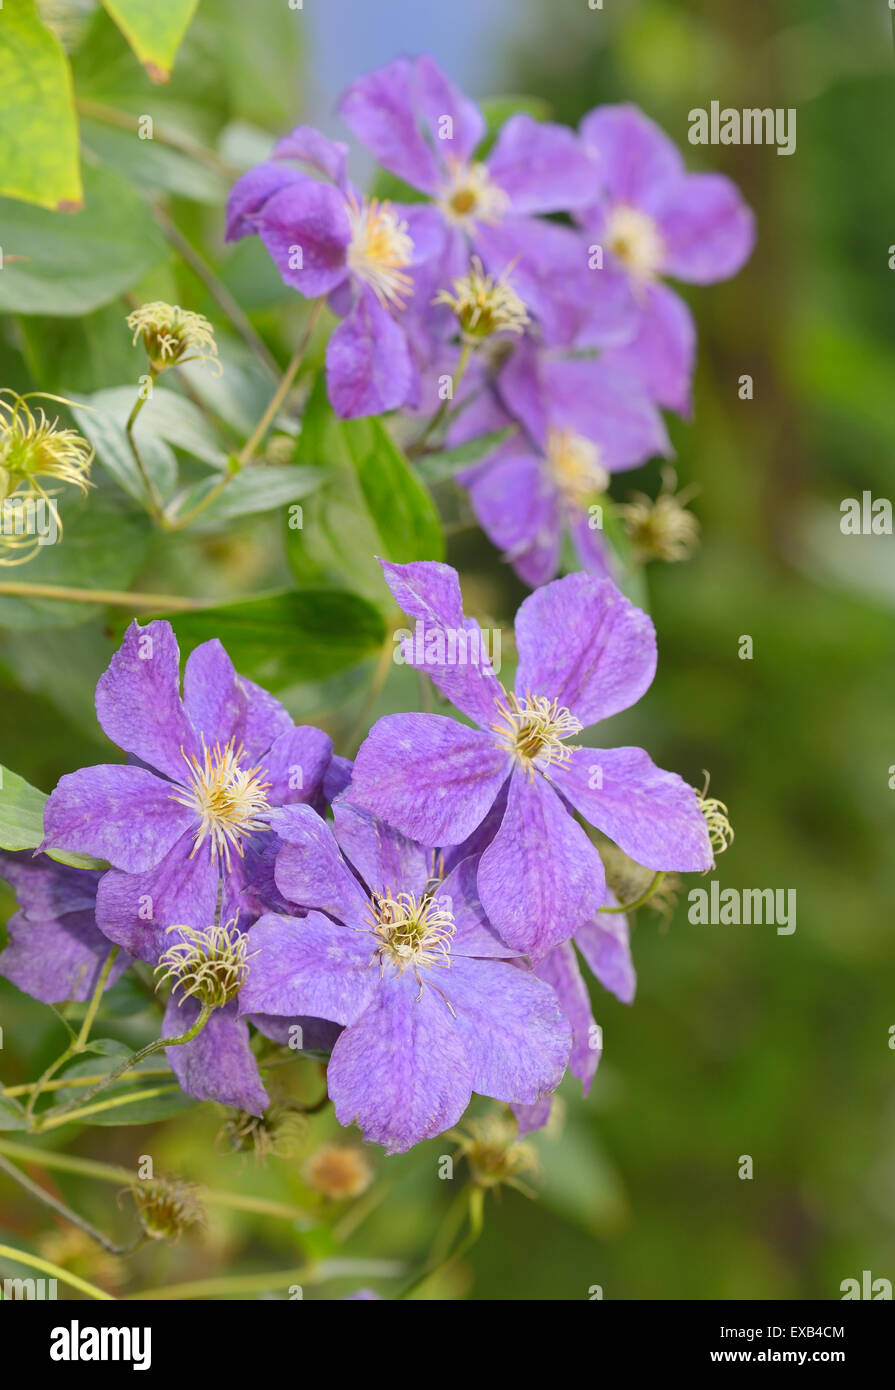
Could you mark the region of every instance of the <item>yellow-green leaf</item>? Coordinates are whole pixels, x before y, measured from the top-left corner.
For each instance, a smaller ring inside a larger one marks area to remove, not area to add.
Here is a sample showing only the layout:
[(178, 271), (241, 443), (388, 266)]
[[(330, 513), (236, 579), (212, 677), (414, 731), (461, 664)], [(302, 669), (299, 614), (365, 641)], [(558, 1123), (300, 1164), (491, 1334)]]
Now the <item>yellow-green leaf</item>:
[(126, 0), (103, 0), (104, 7), (123, 34), (150, 77), (154, 82), (164, 82), (168, 80), (179, 47), (198, 7), (198, 0)]
[(0, 150), (0, 193), (54, 210), (75, 210), (83, 203), (78, 144), (78, 129), (71, 73), (66, 56), (56, 37), (40, 22), (34, 0), (6, 0), (0, 9)]

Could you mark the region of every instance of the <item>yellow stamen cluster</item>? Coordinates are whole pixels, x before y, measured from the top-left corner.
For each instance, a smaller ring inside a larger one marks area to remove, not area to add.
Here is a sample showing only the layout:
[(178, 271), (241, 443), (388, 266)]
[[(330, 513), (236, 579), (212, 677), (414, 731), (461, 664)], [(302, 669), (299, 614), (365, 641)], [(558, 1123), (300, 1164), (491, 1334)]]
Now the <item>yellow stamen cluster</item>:
[(458, 165), (452, 171), (450, 184), (442, 190), (437, 204), (449, 222), (468, 231), (472, 230), (477, 222), (496, 224), (501, 222), (509, 206), (509, 198), (505, 191), (493, 182), (486, 166), (480, 162), (466, 165)]
[(455, 931), (452, 913), (426, 892), (419, 897), (414, 894), (403, 892), (393, 896), (387, 887), (384, 894), (374, 894), (370, 902), (370, 919), (372, 933), (378, 942), (374, 957), (378, 956), (381, 968), (389, 961), (396, 965), (401, 975), (410, 966), (419, 980), (420, 968), (449, 967), (451, 939)]
[(134, 1199), (138, 1216), (146, 1236), (152, 1239), (178, 1239), (185, 1230), (192, 1226), (204, 1224), (205, 1215), (203, 1206), (199, 1198), (197, 1185), (176, 1177), (160, 1177), (136, 1182), (130, 1189)]
[(133, 332), (134, 346), (141, 337), (151, 366), (158, 373), (170, 367), (192, 361), (211, 362), (219, 376), (222, 370), (211, 323), (202, 315), (162, 301), (144, 304), (127, 316), (127, 325)]
[(55, 500), (56, 491), (47, 491), (43, 481), (49, 479), (73, 486), (86, 493), (89, 483), (88, 477), (94, 454), (90, 445), (77, 431), (61, 427), (57, 417), (51, 420), (40, 406), (33, 410), (28, 401), (34, 397), (69, 405), (65, 398), (37, 393), (22, 396), (8, 388), (0, 391), (0, 504), (4, 509), (0, 531), (0, 565), (10, 566), (28, 563), (42, 548), (31, 521), (39, 507), (51, 510), (57, 537), (62, 534), (62, 523)]
[(467, 338), (479, 340), (500, 332), (522, 333), (529, 321), (527, 309), (521, 298), (509, 284), (505, 276), (497, 279), (485, 273), (482, 263), (477, 257), (472, 257), (470, 270), (466, 275), (453, 280), (453, 293), (446, 289), (440, 290), (433, 300), (433, 304), (445, 304), (451, 309), (463, 333)]
[(497, 702), (496, 706), (500, 721), (490, 725), (498, 736), (499, 745), (518, 758), (530, 778), (534, 777), (535, 765), (548, 776), (547, 769), (553, 766), (568, 766), (575, 746), (565, 744), (564, 740), (580, 732), (584, 726), (569, 710), (544, 696), (531, 696), (528, 692), (521, 700), (513, 693), (505, 693), (505, 701)]
[(400, 218), (389, 202), (365, 198), (359, 203), (354, 195), (350, 193), (346, 205), (351, 232), (351, 239), (347, 253), (347, 262), (355, 276), (370, 286), (382, 305), (403, 309), (405, 300), (413, 293), (413, 280), (404, 269), (412, 263), (414, 246), (405, 221)]
[(660, 229), (653, 218), (641, 210), (626, 204), (617, 204), (608, 214), (604, 236), (605, 245), (627, 268), (636, 279), (647, 281), (657, 277), (664, 263), (666, 252), (665, 244)]
[(179, 992), (178, 1002), (193, 996), (201, 1005), (211, 1008), (223, 1007), (237, 995), (248, 973), (248, 963), (258, 952), (248, 953), (248, 936), (238, 930), (235, 919), (226, 925), (215, 924), (202, 931), (179, 924), (168, 928), (166, 933), (179, 932), (182, 938), (160, 956), (154, 973), (162, 972), (158, 984), (171, 979), (173, 992)]
[(719, 800), (707, 797), (708, 779), (702, 794), (697, 793), (700, 809), (704, 817), (712, 849), (715, 855), (722, 853), (732, 844), (735, 837), (729, 818), (728, 807)]
[(686, 489), (675, 496), (676, 477), (672, 469), (664, 471), (662, 488), (654, 501), (643, 493), (634, 493), (629, 502), (618, 506), (617, 510), (634, 548), (635, 558), (638, 562), (658, 559), (671, 563), (686, 561), (698, 546), (700, 530), (699, 521), (686, 505), (693, 495), (693, 489)]
[(534, 1192), (520, 1181), (520, 1175), (527, 1173), (536, 1173), (538, 1169), (538, 1157), (533, 1145), (518, 1140), (516, 1122), (509, 1116), (496, 1111), (469, 1122), (466, 1130), (454, 1133), (460, 1144), (460, 1155), (466, 1159), (473, 1181), (482, 1188), (495, 1188), (503, 1185), (512, 1186), (527, 1196), (535, 1196)]
[(203, 755), (202, 760), (181, 750), (189, 771), (190, 786), (177, 788), (171, 793), (172, 799), (196, 812), (199, 822), (191, 858), (196, 854), (207, 838), (210, 842), (212, 863), (222, 858), (229, 873), (231, 866), (231, 848), (243, 857), (243, 837), (266, 827), (264, 816), (270, 807), (266, 795), (270, 783), (261, 780), (261, 767), (243, 769), (240, 765), (243, 748), (235, 748), (233, 738), (224, 747), (217, 743), (210, 750), (202, 739)]
[(585, 507), (592, 498), (604, 494), (609, 487), (609, 472), (602, 466), (599, 446), (591, 440), (569, 429), (551, 428), (548, 432), (545, 449), (548, 470), (553, 481), (567, 503), (576, 510)]

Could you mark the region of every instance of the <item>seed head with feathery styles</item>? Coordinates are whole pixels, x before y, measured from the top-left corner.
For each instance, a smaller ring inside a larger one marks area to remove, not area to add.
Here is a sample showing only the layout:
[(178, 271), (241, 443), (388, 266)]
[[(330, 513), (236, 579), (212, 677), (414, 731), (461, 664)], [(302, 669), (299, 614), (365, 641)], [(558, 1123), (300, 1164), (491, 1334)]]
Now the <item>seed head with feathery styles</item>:
[(141, 306), (127, 316), (127, 325), (133, 332), (134, 346), (141, 337), (152, 368), (157, 373), (171, 367), (193, 361), (211, 362), (218, 376), (222, 372), (212, 324), (202, 315), (159, 300)]
[(203, 931), (180, 925), (167, 928), (168, 932), (179, 932), (181, 939), (160, 956), (156, 971), (161, 972), (159, 984), (170, 978), (181, 1002), (191, 996), (208, 1008), (223, 1007), (236, 997), (248, 973), (248, 936), (238, 931), (235, 920), (225, 925), (214, 924)]
[(7, 496), (15, 488), (23, 485), (33, 489), (43, 497), (48, 497), (40, 482), (44, 478), (72, 485), (86, 493), (93, 451), (90, 445), (77, 431), (61, 427), (58, 418), (50, 419), (41, 406), (33, 410), (29, 401), (35, 397), (65, 405), (71, 404), (64, 398), (36, 393), (21, 395), (4, 389), (0, 394), (0, 495)]
[(495, 277), (486, 273), (479, 258), (473, 255), (468, 273), (452, 281), (452, 292), (442, 288), (434, 298), (433, 303), (447, 305), (453, 313), (464, 336), (469, 339), (478, 340), (503, 332), (522, 334), (530, 320), (525, 303), (509, 283), (507, 276)]

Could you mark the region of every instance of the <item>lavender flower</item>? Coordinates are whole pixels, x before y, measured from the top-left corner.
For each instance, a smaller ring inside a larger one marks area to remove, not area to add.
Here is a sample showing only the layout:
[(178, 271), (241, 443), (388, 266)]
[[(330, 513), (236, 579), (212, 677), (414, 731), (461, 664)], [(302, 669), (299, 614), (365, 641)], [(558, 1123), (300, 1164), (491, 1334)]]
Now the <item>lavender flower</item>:
[[(227, 239), (231, 241), (253, 233), (260, 235), (284, 281), (311, 299), (326, 294), (331, 308), (344, 320), (330, 338), (326, 353), (328, 390), (334, 409), (343, 418), (373, 415), (402, 406), (418, 392), (416, 371), (402, 321), (407, 304), (417, 289), (416, 278), (426, 260), (439, 249), (439, 221), (433, 210), (422, 206), (401, 206), (361, 196), (348, 181), (346, 171), (347, 148), (308, 127), (299, 127), (275, 146), (272, 159), (250, 170), (233, 186), (228, 205)], [(295, 168), (287, 161), (298, 161), (317, 177)], [(427, 280), (424, 293), (431, 296), (431, 283)]]
[(487, 536), (500, 548), (521, 579), (533, 588), (555, 577), (559, 569), (563, 531), (569, 530), (584, 569), (603, 577), (609, 572), (602, 537), (602, 504), (611, 473), (635, 467), (655, 453), (669, 454), (670, 446), (661, 416), (644, 395), (638, 380), (602, 359), (557, 358), (528, 343), (521, 346), (497, 377), (495, 392), (482, 395), (460, 415), (449, 441), (453, 444), (519, 422), (526, 432), (509, 437), (490, 457), (457, 477), (468, 488), (473, 509)]
[[(429, 198), (438, 215), (439, 229), (430, 244), (434, 288), (445, 287), (467, 271), (473, 253), (493, 276), (501, 276), (512, 266), (512, 285), (550, 342), (579, 340), (592, 342), (632, 331), (629, 296), (622, 277), (611, 287), (611, 272), (599, 289), (587, 266), (585, 242), (569, 228), (545, 221), (540, 215), (580, 209), (592, 201), (598, 173), (598, 159), (569, 128), (519, 113), (508, 118), (487, 158), (476, 158), (486, 129), (483, 114), (447, 77), (431, 56), (401, 57), (355, 81), (339, 102), (339, 114), (384, 167)], [(420, 294), (418, 309), (427, 302)]]
[(169, 943), (167, 927), (185, 924), (202, 931), (215, 921), (257, 915), (256, 889), (247, 887), (272, 847), (269, 809), (297, 800), (323, 805), (323, 780), (332, 759), (331, 739), (316, 728), (294, 726), (286, 710), (263, 689), (238, 675), (217, 639), (198, 646), (186, 661), (181, 699), (178, 646), (170, 624), (159, 619), (144, 626), (132, 622), (118, 651), (96, 687), (97, 716), (106, 734), (132, 757), (130, 763), (88, 767), (62, 777), (45, 808), (45, 846), (83, 852), (108, 860), (112, 867), (99, 882), (95, 917), (102, 932), (138, 958), (155, 964)]
[(397, 1153), (452, 1126), (462, 1115), (474, 1091), (506, 1101), (534, 1104), (559, 1083), (569, 1056), (569, 1031), (552, 990), (521, 966), (489, 926), (477, 897), (475, 857), (463, 860), (444, 876), (433, 854), (343, 801), (334, 803), (335, 834), (308, 808), (292, 806), (274, 815), (275, 828), (285, 844), (277, 860), (276, 877), (283, 896), (309, 911), (303, 919), (267, 914), (248, 933), (255, 958), (239, 1000), (242, 1012), (284, 1016), (308, 1014), (344, 1025), (328, 1065), (328, 1088), (340, 1124), (358, 1123), (367, 1138)]
[(687, 173), (678, 149), (665, 133), (633, 105), (599, 106), (584, 117), (580, 129), (582, 142), (600, 158), (599, 193), (588, 208), (575, 214), (591, 239), (609, 252), (608, 264), (624, 267), (643, 307), (639, 330), (627, 345), (613, 349), (610, 360), (637, 375), (655, 401), (682, 414), (688, 414), (697, 333), (688, 307), (659, 280), (663, 275), (697, 284), (711, 283), (734, 275), (748, 259), (754, 243), (754, 217), (733, 183), (724, 176), (710, 173)]
[[(624, 598), (611, 582), (578, 572), (548, 584), (525, 599), (515, 619), (518, 666), (514, 692), (505, 692), (487, 661), (477, 624), (464, 616), (457, 573), (445, 564), (382, 565), (392, 594), (403, 611), (424, 624), (428, 635), (418, 662), (412, 641), (404, 643), (404, 661), (428, 672), (438, 687), (478, 728), (435, 714), (396, 714), (379, 719), (358, 752), (348, 795), (353, 803), (390, 822), (400, 832), (426, 844), (457, 844), (479, 828), (503, 793), (506, 802), (497, 831), (481, 855), (476, 882), (488, 921), (511, 947), (538, 959), (592, 920), (606, 898), (605, 875), (599, 853), (571, 813), (573, 808), (641, 865), (659, 870), (707, 870), (714, 861), (697, 794), (675, 774), (660, 770), (640, 748), (594, 749), (570, 743), (583, 729), (632, 705), (650, 686), (656, 667), (655, 633), (650, 618)], [(460, 638), (468, 659), (457, 660)]]

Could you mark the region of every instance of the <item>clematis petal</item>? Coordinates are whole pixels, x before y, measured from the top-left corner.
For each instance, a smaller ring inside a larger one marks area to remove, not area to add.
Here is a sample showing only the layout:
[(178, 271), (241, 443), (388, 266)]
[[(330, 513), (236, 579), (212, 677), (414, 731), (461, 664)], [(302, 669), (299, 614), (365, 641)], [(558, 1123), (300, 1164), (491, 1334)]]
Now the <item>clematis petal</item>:
[(330, 1052), (341, 1031), (341, 1026), (330, 1021), (299, 1016), (294, 1018), (281, 1017), (267, 1014), (252, 1014), (247, 1016), (247, 1021), (267, 1038), (297, 1052)]
[(374, 155), (381, 165), (413, 187), (429, 194), (436, 194), (441, 182), (441, 172), (435, 154), (420, 125), (418, 104), (419, 94), (414, 61), (407, 58), (398, 59), (358, 79), (345, 91), (336, 110), (354, 134)]
[(684, 176), (683, 160), (675, 144), (658, 125), (632, 104), (598, 106), (585, 116), (580, 125), (581, 140), (599, 154), (600, 182), (612, 201), (647, 209), (656, 189), (676, 182)]
[(95, 704), (99, 723), (111, 741), (147, 765), (176, 780), (181, 779), (185, 770), (184, 755), (199, 753), (199, 742), (180, 698), (179, 649), (171, 624), (157, 619), (141, 627), (135, 620), (129, 625), (121, 645), (97, 684)]
[(550, 421), (557, 428), (570, 430), (598, 444), (601, 465), (611, 473), (636, 467), (655, 455), (668, 456), (672, 451), (666, 428), (659, 412), (645, 395), (637, 378), (602, 360), (574, 359), (545, 361), (542, 371), (544, 391), (550, 403)]
[(601, 1056), (600, 1033), (593, 1017), (587, 987), (579, 969), (574, 948), (570, 942), (564, 942), (553, 949), (535, 967), (536, 974), (552, 988), (571, 1027), (572, 1047), (569, 1065), (571, 1070), (582, 1082), (584, 1094), (588, 1093)]
[(271, 827), (284, 843), (276, 861), (275, 878), (278, 889), (288, 901), (304, 908), (324, 912), (351, 927), (360, 926), (368, 913), (368, 898), (342, 856), (331, 828), (308, 806), (295, 804), (273, 813), (270, 818)]
[(658, 404), (685, 417), (691, 414), (691, 390), (696, 354), (696, 328), (691, 312), (683, 300), (666, 286), (656, 283), (648, 287), (638, 330), (629, 343), (609, 350), (604, 356), (603, 361), (628, 373), (640, 380), (647, 395)]
[(62, 849), (96, 856), (131, 874), (157, 866), (176, 841), (198, 821), (195, 812), (173, 800), (171, 785), (145, 768), (113, 764), (84, 768), (62, 777), (46, 804), (44, 816), (45, 838), (41, 848)]
[(456, 1027), (462, 1039), (471, 1070), (472, 1090), (501, 1101), (532, 1104), (559, 1084), (569, 1060), (571, 1037), (569, 1025), (552, 988), (529, 972), (500, 961), (452, 957), (451, 967), (442, 986), (456, 1016)]
[(456, 1124), (469, 1102), (472, 1088), (471, 1070), (459, 1031), (444, 1000), (434, 989), (423, 986), (421, 997), (417, 997), (419, 986), (410, 972), (402, 976), (390, 972), (384, 978), (365, 1012), (336, 1042), (328, 1068), (328, 1086), (339, 1124), (358, 1124), (366, 1140), (384, 1145), (388, 1153), (400, 1153)]
[(420, 895), (425, 889), (433, 869), (433, 852), (397, 832), (380, 819), (342, 799), (333, 805), (335, 837), (345, 857), (369, 888), (378, 893), (388, 889)]
[(497, 835), (482, 855), (477, 878), (481, 902), (493, 927), (510, 946), (537, 959), (544, 956), (550, 948), (572, 936), (579, 926), (591, 918), (605, 900), (605, 878), (600, 855), (543, 776), (529, 777), (518, 768), (511, 779), (506, 814)]
[(636, 974), (630, 950), (630, 937), (627, 919), (624, 915), (600, 913), (575, 933), (575, 943), (597, 980), (624, 1003), (632, 1003), (636, 990)]
[(599, 178), (599, 162), (592, 151), (567, 127), (555, 123), (539, 121), (524, 112), (510, 117), (503, 126), (488, 162), (490, 177), (510, 196), (513, 213), (524, 214), (568, 211), (586, 206), (593, 201)]
[(189, 833), (178, 840), (161, 862), (144, 872), (120, 872), (116, 869), (108, 871), (101, 880), (97, 891), (96, 912), (97, 925), (106, 937), (124, 947), (134, 957), (153, 964), (172, 943), (167, 933), (167, 927), (185, 925), (204, 930), (214, 922), (220, 878), (218, 867), (212, 866), (207, 844), (192, 859), (193, 835)]
[[(237, 1014), (236, 1000), (214, 1011), (197, 1036), (187, 1043), (165, 1048), (165, 1055), (182, 1089), (199, 1100), (211, 1100), (261, 1116), (271, 1102), (261, 1081), (257, 1063), (251, 1049), (248, 1026)], [(173, 993), (169, 997), (163, 1023), (163, 1036), (181, 1036), (195, 1023), (201, 1008), (192, 995), (179, 1004)]]
[(271, 161), (265, 161), (252, 168), (239, 178), (231, 191), (228, 201), (225, 239), (228, 243), (258, 232), (256, 216), (270, 198), (285, 187), (307, 181), (305, 175), (284, 165)]
[(609, 580), (599, 580), (582, 572), (562, 577), (525, 598), (517, 613), (515, 627), (519, 661), (516, 680), (516, 693), (548, 696), (570, 711), (586, 727), (633, 705), (651, 685), (657, 662), (655, 631), (649, 616), (629, 602)]
[(324, 780), (332, 758), (332, 741), (330, 736), (313, 726), (295, 726), (277, 738), (262, 759), (264, 778), (269, 784), (266, 794), (271, 806), (283, 806), (293, 803), (305, 803), (321, 809), (324, 803)]
[(583, 512), (569, 522), (569, 532), (583, 568), (591, 575), (599, 579), (611, 577), (609, 552), (600, 527), (591, 526), (591, 516), (587, 513)]
[(582, 816), (608, 836), (637, 863), (651, 869), (684, 872), (711, 869), (714, 860), (707, 830), (695, 791), (676, 774), (659, 769), (644, 750), (634, 747), (607, 749), (576, 748), (568, 765), (554, 768), (554, 784)]
[(380, 303), (371, 289), (365, 287), (359, 294), (352, 310), (330, 337), (326, 351), (327, 384), (330, 401), (339, 418), (350, 419), (380, 414), (399, 407), (406, 401), (414, 383), (414, 370), (405, 332)]
[(279, 737), (291, 731), (294, 727), (292, 718), (277, 699), (261, 687), (244, 677), (237, 676), (237, 685), (246, 698), (244, 721), (238, 735), (238, 742), (241, 742), (246, 760), (250, 763), (256, 763)]
[(518, 954), (514, 949), (502, 942), (488, 920), (481, 903), (477, 882), (479, 856), (473, 856), (460, 861), (446, 876), (433, 895), (434, 901), (452, 913), (455, 929), (451, 941), (451, 958), (467, 957), (484, 958), (511, 958)]
[(709, 284), (736, 274), (750, 256), (755, 240), (755, 220), (752, 212), (731, 180), (720, 174), (689, 174), (669, 189), (653, 207), (665, 244), (666, 255), (662, 268), (663, 273), (691, 283)]
[(296, 160), (314, 173), (333, 182), (344, 194), (347, 186), (346, 166), (349, 147), (342, 142), (331, 140), (313, 127), (301, 125), (279, 140), (273, 151), (273, 160)]
[[(56, 919), (32, 920), (23, 912), (16, 912), (7, 921), (9, 944), (0, 954), (0, 974), (25, 993), (45, 1004), (59, 1004), (68, 1000), (87, 1001), (92, 996), (111, 948), (110, 942), (97, 928), (93, 910), (65, 913)], [(131, 963), (130, 957), (121, 953), (114, 963), (106, 984), (107, 989), (117, 981)]]
[[(183, 680), (183, 703), (191, 723), (209, 748), (218, 743), (223, 747), (231, 737), (238, 737), (244, 722), (246, 699), (237, 684), (236, 674), (231, 660), (220, 642), (215, 638), (196, 647), (186, 661)], [(178, 778), (184, 770), (182, 761)]]
[(442, 167), (451, 163), (466, 164), (487, 131), (485, 120), (478, 106), (464, 94), (446, 75), (430, 55), (421, 55), (416, 61), (414, 74), (417, 94), (417, 104), (420, 118), (434, 139), (437, 158)]
[(484, 819), (511, 770), (510, 755), (495, 746), (494, 736), (435, 714), (400, 714), (383, 717), (373, 727), (356, 755), (349, 797), (352, 803), (388, 821), (403, 834), (427, 845), (451, 845), (466, 839)]
[(502, 689), (494, 673), (479, 624), (464, 616), (457, 572), (450, 566), (435, 562), (415, 562), (403, 565), (381, 562), (385, 579), (398, 606), (423, 626), (415, 630), (418, 640), (405, 641), (401, 649), (405, 662), (416, 669), (425, 671), (446, 697), (467, 716), (486, 728), (494, 718), (495, 702), (502, 698)]
[(367, 1007), (379, 987), (379, 970), (373, 958), (373, 936), (334, 923), (319, 912), (312, 912), (302, 919), (272, 915), (263, 916), (250, 930), (250, 952), (256, 952), (238, 998), (240, 1014), (271, 1014), (288, 1018), (303, 1015), (343, 1024), (353, 1023)]
[(479, 523), (493, 544), (499, 548), (520, 578), (532, 588), (554, 579), (559, 569), (562, 529), (558, 495), (538, 459), (531, 455), (503, 457), (485, 468), (477, 469), (474, 480), (468, 486), (470, 502)]
[(48, 921), (69, 913), (93, 909), (101, 872), (70, 867), (42, 855), (34, 855), (31, 851), (13, 852), (0, 852), (0, 876), (13, 887), (19, 906), (28, 918), (35, 921)]
[(518, 1135), (520, 1139), (543, 1128), (549, 1122), (552, 1106), (552, 1094), (544, 1097), (531, 1106), (515, 1105), (511, 1107), (517, 1122)]
[(343, 281), (348, 273), (346, 257), (351, 233), (344, 197), (336, 188), (305, 177), (283, 188), (267, 200), (255, 218), (256, 228), (285, 283), (311, 299), (327, 294)]

